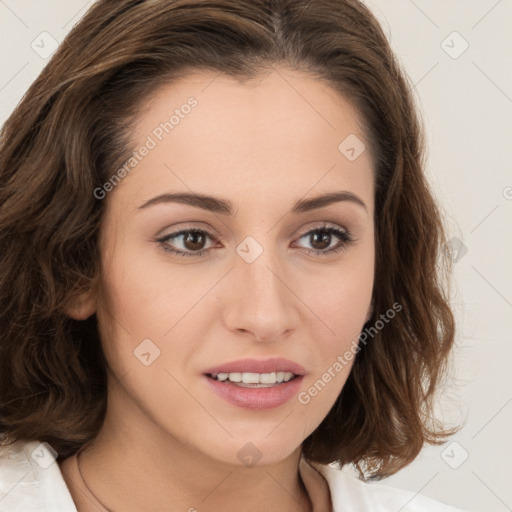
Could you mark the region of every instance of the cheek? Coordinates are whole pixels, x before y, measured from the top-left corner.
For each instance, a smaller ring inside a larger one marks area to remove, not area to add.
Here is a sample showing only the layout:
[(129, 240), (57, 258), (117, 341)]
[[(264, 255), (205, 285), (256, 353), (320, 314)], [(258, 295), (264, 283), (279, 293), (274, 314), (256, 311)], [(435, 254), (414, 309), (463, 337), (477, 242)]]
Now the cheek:
[(334, 273), (329, 280), (328, 284), (322, 293), (317, 293), (312, 299), (312, 304), (316, 304), (321, 318), (329, 329), (324, 329), (326, 335), (322, 338), (334, 347), (342, 348), (348, 340), (358, 335), (366, 319), (372, 296), (373, 280), (371, 272), (358, 273), (355, 271), (337, 274)]
[[(201, 302), (211, 288), (212, 279), (206, 275), (198, 277), (199, 267), (180, 268), (177, 264), (170, 264), (166, 259), (166, 255), (134, 245), (118, 243), (108, 265), (104, 269), (101, 285), (101, 304), (98, 308), (98, 324), (105, 355), (110, 365), (118, 375), (123, 375), (129, 370), (144, 371), (146, 362), (151, 364), (150, 374), (152, 379), (158, 379), (158, 369), (179, 369), (179, 375), (192, 371), (189, 365), (202, 337), (198, 334), (199, 318), (206, 313)], [(165, 390), (169, 385), (169, 375), (164, 372), (162, 376)]]
[[(335, 269), (326, 267), (319, 273), (303, 278), (302, 295), (315, 314), (309, 326), (309, 338), (314, 341), (309, 348), (309, 360), (311, 364), (311, 371), (298, 398), (299, 403), (312, 418), (325, 417), (336, 400), (344, 385), (357, 355), (359, 336), (364, 325), (371, 303), (374, 278), (374, 254), (370, 247), (363, 249), (356, 251)], [(318, 286), (311, 286), (314, 281)]]
[(322, 267), (312, 275), (310, 274), (300, 279), (304, 282), (301, 292), (324, 325), (321, 338), (326, 345), (327, 351), (342, 348), (359, 334), (366, 320), (372, 297), (374, 278), (374, 251), (371, 243), (365, 243), (348, 252), (336, 265)]
[(202, 413), (195, 410), (189, 395), (183, 390), (184, 376), (192, 371), (189, 362), (196, 349), (193, 325), (186, 314), (207, 290), (206, 284), (199, 290), (187, 285), (187, 280), (177, 272), (166, 276), (159, 271), (159, 267), (146, 260), (141, 266), (132, 250), (130, 259), (120, 257), (112, 261), (112, 265), (105, 275), (101, 285), (102, 307), (98, 309), (98, 324), (105, 356), (114, 375), (120, 380), (128, 394), (148, 416), (158, 421), (171, 422), (170, 412), (177, 410)]
[(105, 306), (115, 319), (137, 338), (154, 336), (160, 338), (177, 324), (180, 320), (208, 290), (211, 285), (208, 280), (194, 277), (194, 272), (199, 272), (198, 268), (180, 268), (178, 259), (172, 265), (165, 254), (153, 246), (153, 242), (133, 243), (120, 239), (113, 252), (114, 256), (110, 260), (110, 264), (105, 268), (102, 283), (102, 294)]

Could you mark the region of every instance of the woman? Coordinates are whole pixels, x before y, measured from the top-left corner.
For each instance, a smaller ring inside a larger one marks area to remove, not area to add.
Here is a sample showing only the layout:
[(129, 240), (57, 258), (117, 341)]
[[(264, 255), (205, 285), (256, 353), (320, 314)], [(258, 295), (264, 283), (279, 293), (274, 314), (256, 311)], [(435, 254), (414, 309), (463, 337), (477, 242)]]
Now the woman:
[(0, 295), (1, 333), (0, 431), (3, 435), (2, 460), (3, 510), (97, 510), (392, 511), (455, 510), (425, 497), (361, 481), (329, 464), (357, 468), (362, 479), (382, 479), (413, 461), (425, 443), (440, 443), (450, 434), (433, 419), (432, 402), (454, 340), (454, 323), (444, 287), (448, 261), (441, 250), (445, 240), (441, 217), (423, 174), (422, 134), (408, 85), (375, 18), (359, 1), (99, 1), (71, 32), (4, 126), (2, 134), (0, 237), (3, 247)]

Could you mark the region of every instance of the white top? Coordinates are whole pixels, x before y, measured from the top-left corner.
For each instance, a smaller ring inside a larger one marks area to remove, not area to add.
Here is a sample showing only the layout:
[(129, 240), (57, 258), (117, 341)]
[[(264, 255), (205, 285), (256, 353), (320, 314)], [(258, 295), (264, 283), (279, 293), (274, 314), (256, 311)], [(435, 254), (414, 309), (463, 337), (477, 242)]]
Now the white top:
[[(0, 512), (77, 512), (76, 508), (59, 466), (55, 461), (56, 453), (47, 443), (18, 441), (8, 446), (0, 446)], [(423, 496), (377, 483), (367, 483), (346, 472), (329, 465), (314, 464), (315, 468), (323, 475), (329, 486), (334, 512), (461, 512), (459, 510)], [(300, 471), (303, 476), (305, 459), (301, 459)], [(307, 487), (307, 481), (303, 478)]]

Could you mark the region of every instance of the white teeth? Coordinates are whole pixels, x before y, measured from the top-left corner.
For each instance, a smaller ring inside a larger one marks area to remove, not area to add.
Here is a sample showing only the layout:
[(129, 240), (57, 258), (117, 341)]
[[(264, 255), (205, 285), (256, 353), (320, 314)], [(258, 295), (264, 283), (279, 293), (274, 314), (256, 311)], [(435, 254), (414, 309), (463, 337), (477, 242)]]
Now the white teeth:
[(260, 374), (254, 373), (243, 373), (242, 376), (242, 382), (246, 384), (259, 384), (260, 382)]
[(245, 372), (245, 373), (234, 372), (232, 373), (221, 373), (212, 375), (213, 378), (220, 381), (228, 381), (235, 383), (259, 385), (257, 384), (272, 385), (278, 383), (286, 382), (290, 380), (294, 377), (294, 374), (290, 372), (276, 372), (260, 374), (260, 373)]
[(269, 384), (275, 384), (277, 381), (276, 373), (272, 371), (272, 373), (261, 374), (259, 377), (259, 381), (260, 383)]

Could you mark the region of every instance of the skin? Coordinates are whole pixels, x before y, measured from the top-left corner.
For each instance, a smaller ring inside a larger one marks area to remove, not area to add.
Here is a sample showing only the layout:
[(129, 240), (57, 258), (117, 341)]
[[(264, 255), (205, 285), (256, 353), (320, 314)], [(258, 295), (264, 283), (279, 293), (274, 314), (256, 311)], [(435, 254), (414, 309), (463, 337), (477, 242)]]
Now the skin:
[[(337, 148), (350, 133), (367, 143), (354, 107), (321, 80), (280, 66), (243, 85), (224, 75), (201, 71), (159, 89), (145, 104), (133, 129), (133, 148), (139, 148), (156, 127), (193, 95), (199, 103), (106, 197), (107, 207), (100, 235), (102, 270), (97, 287), (69, 312), (80, 320), (96, 312), (104, 351), (109, 364), (109, 399), (106, 419), (98, 436), (81, 454), (82, 475), (96, 496), (110, 509), (127, 511), (172, 510), (242, 510), (319, 511), (329, 499), (328, 489), (320, 476), (312, 471), (310, 483), (320, 491), (313, 499), (298, 471), (303, 440), (324, 420), (346, 381), (352, 364), (347, 365), (306, 405), (294, 398), (281, 406), (259, 411), (238, 408), (211, 392), (201, 374), (211, 366), (247, 357), (262, 359), (278, 355), (303, 365), (307, 371), (299, 391), (308, 390), (355, 341), (370, 313), (374, 275), (373, 166), (368, 149), (351, 162)], [(209, 212), (189, 205), (169, 203), (138, 209), (146, 200), (165, 192), (193, 192), (225, 198), (234, 204), (235, 216)], [(289, 211), (297, 200), (343, 189), (360, 197), (367, 209), (351, 201), (338, 202), (309, 212), (293, 214)], [(203, 229), (219, 237), (186, 244), (183, 236), (166, 242), (178, 251), (193, 252), (199, 243), (208, 251), (201, 256), (183, 257), (167, 253), (155, 239), (185, 228)], [(320, 224), (347, 229), (355, 240), (339, 252), (321, 255), (309, 254), (307, 249), (325, 251), (343, 242), (335, 235), (323, 245), (307, 234)], [(80, 512), (95, 510), (66, 460), (61, 466)], [(238, 245), (249, 235), (263, 247), (263, 254), (249, 264), (235, 252)], [(150, 338), (161, 354), (147, 367), (133, 353), (142, 340)], [(245, 466), (236, 454), (249, 441), (261, 452), (261, 459), (252, 467)]]

